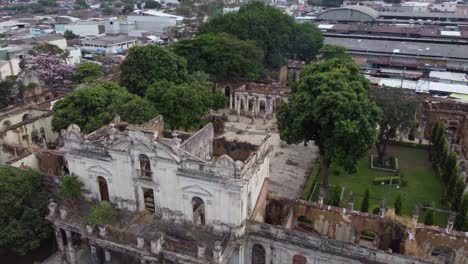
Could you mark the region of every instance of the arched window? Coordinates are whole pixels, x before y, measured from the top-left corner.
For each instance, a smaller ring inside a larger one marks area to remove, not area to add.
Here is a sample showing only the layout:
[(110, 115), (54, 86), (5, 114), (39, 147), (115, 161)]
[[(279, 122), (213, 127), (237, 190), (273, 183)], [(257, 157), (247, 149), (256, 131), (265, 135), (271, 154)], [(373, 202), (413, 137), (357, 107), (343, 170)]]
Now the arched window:
[(141, 154), (139, 155), (140, 167), (140, 176), (144, 178), (151, 179), (152, 179), (151, 165), (149, 157), (143, 154)]
[(307, 259), (302, 255), (294, 255), (293, 258), (293, 264), (307, 264)]
[(2, 127), (5, 128), (12, 125), (11, 121), (7, 120), (3, 122)]
[(205, 211), (204, 202), (201, 198), (197, 197), (193, 197), (192, 201), (193, 215), (193, 223), (199, 225), (205, 225)]
[(23, 121), (25, 121), (31, 119), (31, 115), (27, 113), (23, 115), (22, 120)]
[(104, 177), (100, 176), (98, 176), (97, 179), (99, 187), (100, 194), (101, 200), (102, 201), (110, 201), (109, 198), (109, 194), (107, 182)]
[(266, 257), (265, 249), (262, 245), (258, 244), (255, 244), (252, 248), (252, 264), (265, 264), (266, 262)]

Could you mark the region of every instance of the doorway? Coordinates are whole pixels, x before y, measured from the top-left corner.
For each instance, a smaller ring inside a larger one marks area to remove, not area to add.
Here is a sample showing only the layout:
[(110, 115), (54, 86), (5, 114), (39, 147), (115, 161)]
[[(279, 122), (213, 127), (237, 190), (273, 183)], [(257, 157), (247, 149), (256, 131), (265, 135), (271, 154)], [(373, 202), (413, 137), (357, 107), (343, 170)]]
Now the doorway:
[(109, 194), (107, 182), (104, 177), (100, 176), (98, 176), (97, 179), (98, 179), (99, 189), (100, 193), (101, 201), (110, 201), (109, 198)]

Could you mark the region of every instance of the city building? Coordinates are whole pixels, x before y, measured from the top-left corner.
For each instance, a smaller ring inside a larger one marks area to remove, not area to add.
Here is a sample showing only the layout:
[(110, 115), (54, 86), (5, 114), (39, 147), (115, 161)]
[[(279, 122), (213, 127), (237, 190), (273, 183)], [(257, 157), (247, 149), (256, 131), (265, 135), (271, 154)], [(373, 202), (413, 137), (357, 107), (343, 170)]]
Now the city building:
[(123, 35), (111, 35), (102, 37), (89, 39), (80, 39), (80, 47), (83, 52), (87, 53), (108, 54), (112, 54), (121, 53), (127, 50), (133, 46), (137, 45), (138, 41), (136, 38), (130, 37)]

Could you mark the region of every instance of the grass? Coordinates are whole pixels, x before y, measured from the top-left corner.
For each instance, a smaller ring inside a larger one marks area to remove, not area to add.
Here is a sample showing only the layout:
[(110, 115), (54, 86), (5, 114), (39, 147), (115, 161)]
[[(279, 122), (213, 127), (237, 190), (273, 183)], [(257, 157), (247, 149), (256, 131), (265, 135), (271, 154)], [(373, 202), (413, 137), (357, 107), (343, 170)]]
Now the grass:
[[(389, 197), (387, 201), (388, 207), (393, 207), (394, 200), (398, 194), (402, 194), (403, 198), (403, 202), (402, 215), (410, 217), (416, 204), (430, 205), (437, 208), (444, 208), (440, 202), (443, 190), (440, 180), (435, 174), (432, 169), (427, 150), (400, 146), (388, 146), (387, 151), (387, 155), (399, 158), (400, 174), (408, 182), (407, 186), (401, 186), (397, 189), (396, 184), (393, 184), (389, 193), (389, 185), (373, 185), (372, 180), (376, 177), (386, 177), (393, 176), (393, 173), (375, 170), (371, 170), (369, 165), (370, 157), (368, 156), (359, 161), (356, 174), (349, 174), (338, 168), (332, 166), (331, 173), (329, 180), (329, 185), (339, 185), (345, 187), (345, 192), (343, 197), (342, 206), (347, 207), (350, 190), (354, 193), (354, 209), (359, 211), (362, 201), (362, 196), (366, 188), (369, 188), (371, 200), (370, 201), (369, 212), (380, 205), (382, 199)], [(442, 213), (435, 213), (434, 218), (434, 224), (445, 227), (447, 223), (447, 215)], [(425, 212), (420, 212), (419, 222), (424, 222)]]

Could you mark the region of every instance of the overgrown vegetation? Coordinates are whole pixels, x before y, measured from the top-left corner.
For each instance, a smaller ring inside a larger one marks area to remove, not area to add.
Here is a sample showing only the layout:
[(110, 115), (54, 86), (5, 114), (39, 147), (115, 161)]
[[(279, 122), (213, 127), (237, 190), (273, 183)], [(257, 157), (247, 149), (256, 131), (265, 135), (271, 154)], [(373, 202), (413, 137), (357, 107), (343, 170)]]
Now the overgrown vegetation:
[(88, 217), (87, 218), (87, 223), (94, 228), (98, 226), (102, 226), (114, 224), (116, 220), (116, 214), (114, 209), (110, 203), (105, 201), (99, 204), (93, 205), (91, 209), (91, 211)]

